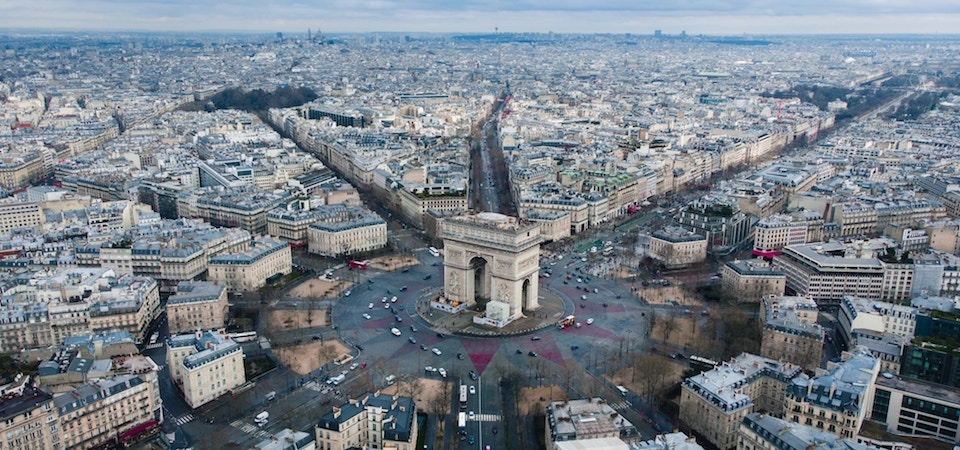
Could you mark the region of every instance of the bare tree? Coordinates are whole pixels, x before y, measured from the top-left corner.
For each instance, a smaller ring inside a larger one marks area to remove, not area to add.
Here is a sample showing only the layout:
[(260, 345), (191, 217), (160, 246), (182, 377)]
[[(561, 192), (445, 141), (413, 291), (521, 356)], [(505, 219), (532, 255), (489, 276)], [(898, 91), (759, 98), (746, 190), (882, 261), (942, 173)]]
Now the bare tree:
[(445, 381), (442, 381), (439, 388), (430, 399), (428, 402), (431, 412), (442, 416), (448, 413), (452, 399), (451, 384)]
[(321, 364), (326, 370), (328, 363), (338, 356), (340, 356), (336, 354), (336, 347), (331, 341), (330, 345), (326, 344), (327, 343), (321, 345), (318, 351), (318, 357)]
[(664, 342), (670, 343), (670, 338), (673, 332), (677, 330), (677, 322), (675, 317), (669, 314), (657, 319), (663, 335)]

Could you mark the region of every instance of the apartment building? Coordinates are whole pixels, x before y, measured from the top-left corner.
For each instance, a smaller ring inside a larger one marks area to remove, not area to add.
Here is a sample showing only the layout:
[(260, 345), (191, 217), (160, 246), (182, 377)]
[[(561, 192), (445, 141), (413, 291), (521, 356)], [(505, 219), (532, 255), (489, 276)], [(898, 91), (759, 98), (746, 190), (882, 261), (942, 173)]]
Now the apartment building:
[(374, 448), (404, 450), (415, 450), (418, 432), (416, 406), (412, 398), (386, 395), (378, 391), (373, 393), (365, 393), (340, 406), (335, 406), (332, 411), (321, 418), (315, 428), (317, 450), (339, 450), (349, 448)]
[(167, 340), (167, 364), (170, 375), (183, 392), (186, 403), (192, 408), (196, 408), (213, 400), (246, 382), (243, 364), (243, 354), (242, 347), (223, 333), (223, 329), (216, 331), (210, 331), (172, 336)]
[(757, 260), (736, 260), (725, 263), (721, 270), (721, 288), (724, 295), (729, 298), (742, 302), (755, 302), (768, 295), (781, 295), (785, 292), (786, 276), (782, 271), (773, 267), (771, 263), (758, 258)]
[(819, 312), (816, 302), (806, 297), (770, 296), (761, 299), (759, 316), (762, 322), (762, 334), (760, 356), (781, 361), (788, 361), (801, 366), (804, 370), (812, 372), (819, 366), (822, 358), (825, 331), (818, 323)]
[(52, 155), (53, 150), (46, 147), (41, 147), (39, 152), (15, 152), (5, 153), (0, 159), (0, 186), (13, 190), (24, 187), (38, 180), (46, 175), (43, 163), (44, 158), (47, 154)]
[(310, 433), (289, 429), (285, 429), (268, 437), (256, 444), (253, 448), (257, 450), (316, 450), (315, 436)]
[(60, 441), (60, 430), (57, 420), (57, 412), (50, 394), (31, 384), (31, 377), (18, 373), (14, 382), (0, 388), (4, 394), (0, 400), (0, 448), (23, 450), (64, 449)]
[(885, 425), (887, 432), (919, 436), (925, 436), (956, 445), (960, 442), (958, 423), (960, 416), (960, 395), (957, 391), (924, 381), (898, 377), (889, 373), (883, 373), (876, 381), (870, 419)]
[(726, 198), (716, 199), (705, 197), (698, 200), (691, 205), (681, 210), (677, 219), (679, 226), (690, 231), (706, 237), (710, 249), (715, 252), (726, 253), (731, 252), (745, 243), (750, 237), (750, 231), (752, 227), (752, 220), (740, 210), (738, 203), (733, 199)]
[(571, 235), (571, 224), (570, 220), (571, 216), (569, 213), (557, 211), (546, 211), (528, 210), (523, 213), (523, 217), (528, 220), (541, 224), (541, 232), (545, 242), (561, 240)]
[(847, 348), (853, 348), (856, 344), (858, 334), (867, 334), (880, 335), (889, 334), (896, 335), (908, 340), (913, 339), (917, 322), (918, 310), (914, 307), (872, 300), (854, 296), (844, 296), (839, 305), (837, 333), (840, 344)]
[(650, 258), (667, 268), (681, 268), (706, 261), (708, 243), (706, 238), (702, 236), (681, 228), (669, 227), (651, 234), (648, 254)]
[(546, 408), (546, 415), (545, 440), (547, 448), (554, 448), (555, 443), (570, 441), (581, 441), (596, 442), (601, 439), (614, 438), (624, 441), (632, 441), (640, 439), (640, 434), (633, 424), (617, 412), (610, 404), (599, 397), (593, 398), (551, 402)]
[(738, 450), (822, 450), (837, 449), (860, 450), (880, 450), (882, 448), (860, 442), (858, 439), (848, 438), (844, 439), (835, 434), (784, 420), (767, 414), (759, 413), (751, 413), (745, 417), (740, 426), (739, 435)]
[(61, 394), (52, 399), (59, 421), (59, 448), (63, 449), (86, 448), (105, 448), (133, 443), (145, 433), (156, 433), (159, 425), (161, 402), (155, 371), (142, 374), (122, 375), (88, 382), (67, 393)]
[(852, 438), (856, 437), (873, 404), (875, 382), (879, 373), (880, 362), (867, 352), (859, 351), (855, 353), (845, 353), (839, 363), (830, 363), (825, 373), (812, 378), (800, 377), (793, 380), (786, 388), (787, 393), (784, 408), (785, 419), (790, 421), (838, 435), (843, 438)]
[(292, 269), (291, 249), (288, 243), (269, 237), (265, 236), (254, 239), (251, 245), (247, 250), (237, 253), (221, 254), (210, 259), (208, 267), (208, 280), (220, 284), (225, 285), (230, 292), (252, 291), (264, 286), (269, 281), (290, 273)]
[(753, 255), (771, 258), (779, 254), (782, 248), (791, 245), (803, 244), (808, 242), (819, 241), (822, 236), (823, 219), (819, 214), (808, 212), (803, 212), (790, 215), (778, 214), (762, 218), (755, 224), (753, 233), (754, 237)]
[(685, 379), (681, 384), (679, 419), (688, 426), (697, 431), (713, 445), (723, 450), (737, 447), (739, 426), (745, 416), (759, 409), (774, 414), (782, 414), (787, 385), (802, 373), (801, 367), (790, 363), (780, 362), (747, 353), (743, 353), (712, 370)]
[(308, 252), (325, 256), (342, 256), (372, 251), (384, 248), (387, 244), (387, 226), (384, 220), (372, 212), (367, 212), (363, 214), (352, 214), (328, 220), (319, 221), (309, 226), (308, 231)]
[(0, 202), (0, 234), (4, 234), (16, 229), (27, 228), (33, 228), (43, 223), (44, 217), (39, 202), (27, 202), (15, 200)]
[(178, 284), (175, 293), (168, 298), (166, 308), (169, 330), (170, 334), (187, 333), (199, 330), (217, 329), (224, 326), (227, 317), (228, 307), (227, 290), (224, 286), (212, 283), (199, 281), (193, 282), (182, 281)]
[(427, 210), (431, 209), (437, 211), (462, 211), (468, 208), (466, 190), (432, 193), (427, 193), (423, 191), (412, 191), (405, 188), (401, 188), (396, 191), (400, 207), (401, 213), (412, 223), (416, 226), (422, 228), (423, 218)]

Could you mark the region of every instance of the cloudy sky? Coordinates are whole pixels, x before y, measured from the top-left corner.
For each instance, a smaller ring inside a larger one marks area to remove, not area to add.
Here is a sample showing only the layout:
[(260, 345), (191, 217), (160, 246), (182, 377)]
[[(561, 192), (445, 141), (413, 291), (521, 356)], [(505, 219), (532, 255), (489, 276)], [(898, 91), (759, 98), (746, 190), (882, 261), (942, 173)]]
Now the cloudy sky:
[(502, 32), (602, 32), (648, 34), (659, 28), (670, 35), (686, 30), (689, 34), (878, 33), (915, 33), (960, 34), (960, 0), (586, 0), (229, 0), (35, 0), (27, 2), (4, 0), (0, 2), (0, 28), (33, 28), (61, 30), (235, 31), (305, 33), (307, 28), (329, 32), (399, 31), (404, 32), (492, 32), (496, 27)]

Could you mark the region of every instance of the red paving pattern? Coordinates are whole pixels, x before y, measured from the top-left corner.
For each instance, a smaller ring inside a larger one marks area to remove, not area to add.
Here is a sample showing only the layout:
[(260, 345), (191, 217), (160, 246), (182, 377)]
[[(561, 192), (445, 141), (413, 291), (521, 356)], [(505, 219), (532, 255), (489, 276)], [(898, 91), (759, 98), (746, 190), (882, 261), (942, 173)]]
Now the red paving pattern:
[(540, 340), (531, 342), (527, 347), (531, 350), (537, 352), (539, 357), (544, 358), (556, 364), (563, 364), (563, 358), (552, 334), (543, 334)]
[(482, 373), (489, 364), (495, 354), (499, 349), (501, 345), (501, 341), (496, 339), (477, 339), (465, 338), (460, 341), (478, 373)]

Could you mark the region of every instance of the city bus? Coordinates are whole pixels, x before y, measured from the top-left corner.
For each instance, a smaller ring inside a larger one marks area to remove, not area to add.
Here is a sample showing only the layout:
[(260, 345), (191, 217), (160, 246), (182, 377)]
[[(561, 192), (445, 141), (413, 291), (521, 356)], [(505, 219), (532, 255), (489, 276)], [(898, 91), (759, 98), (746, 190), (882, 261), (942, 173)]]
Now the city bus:
[(462, 383), (459, 387), (459, 400), (461, 409), (466, 409), (467, 405), (467, 386)]
[(570, 315), (558, 321), (557, 326), (559, 329), (563, 329), (570, 326), (574, 325), (575, 321), (575, 317), (574, 315)]
[(348, 263), (348, 267), (352, 269), (356, 269), (365, 270), (367, 269), (367, 261), (350, 260)]
[(458, 429), (460, 433), (465, 433), (466, 421), (466, 413), (464, 412), (459, 412), (458, 417)]

